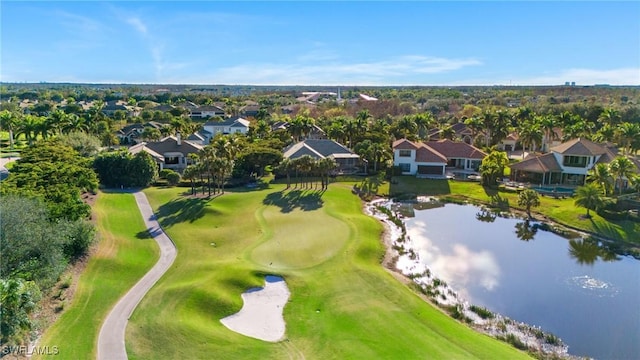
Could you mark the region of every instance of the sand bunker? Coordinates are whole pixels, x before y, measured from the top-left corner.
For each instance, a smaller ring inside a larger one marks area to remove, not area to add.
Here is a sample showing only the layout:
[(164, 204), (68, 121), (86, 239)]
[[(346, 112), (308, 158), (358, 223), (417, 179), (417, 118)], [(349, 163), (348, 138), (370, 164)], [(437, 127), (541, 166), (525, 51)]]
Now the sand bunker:
[(276, 276), (266, 276), (266, 280), (264, 288), (257, 288), (251, 289), (241, 295), (244, 302), (242, 309), (237, 313), (221, 319), (222, 324), (231, 330), (249, 337), (271, 342), (276, 342), (282, 340), (285, 334), (285, 322), (283, 316), (283, 309), (290, 295), (288, 288), (283, 278)]

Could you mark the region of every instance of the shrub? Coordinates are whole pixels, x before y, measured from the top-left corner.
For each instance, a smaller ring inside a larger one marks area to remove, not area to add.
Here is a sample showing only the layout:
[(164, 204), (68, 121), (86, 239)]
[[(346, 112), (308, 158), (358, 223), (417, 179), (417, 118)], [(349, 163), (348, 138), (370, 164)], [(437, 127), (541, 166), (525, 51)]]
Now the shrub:
[(479, 316), (483, 319), (490, 319), (495, 317), (495, 315), (490, 311), (485, 308), (476, 306), (477, 305), (470, 305), (470, 310), (477, 314)]
[(172, 173), (167, 174), (166, 178), (170, 186), (175, 186), (180, 183), (181, 179), (181, 175), (180, 174), (176, 172), (172, 172)]

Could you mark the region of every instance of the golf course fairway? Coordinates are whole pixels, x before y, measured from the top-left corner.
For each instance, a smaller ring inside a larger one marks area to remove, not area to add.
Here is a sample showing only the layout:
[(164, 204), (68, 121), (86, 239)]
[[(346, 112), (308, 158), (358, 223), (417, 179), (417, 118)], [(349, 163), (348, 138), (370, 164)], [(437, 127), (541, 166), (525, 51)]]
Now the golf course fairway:
[[(326, 192), (285, 189), (284, 185), (270, 185), (267, 189), (230, 192), (211, 199), (190, 197), (184, 188), (148, 188), (145, 192), (163, 227), (178, 247), (178, 256), (173, 266), (140, 303), (129, 322), (126, 342), (129, 359), (183, 358), (194, 359), (261, 359), (302, 358), (311, 359), (396, 358), (463, 359), (528, 358), (527, 354), (462, 325), (423, 300), (384, 269), (380, 263), (384, 250), (380, 238), (383, 228), (378, 221), (363, 214), (361, 200), (346, 187), (335, 183)], [(238, 312), (242, 306), (241, 294), (249, 288), (262, 286), (267, 273), (284, 277), (292, 295), (284, 310), (286, 341), (270, 343), (237, 334), (221, 324), (220, 319)]]

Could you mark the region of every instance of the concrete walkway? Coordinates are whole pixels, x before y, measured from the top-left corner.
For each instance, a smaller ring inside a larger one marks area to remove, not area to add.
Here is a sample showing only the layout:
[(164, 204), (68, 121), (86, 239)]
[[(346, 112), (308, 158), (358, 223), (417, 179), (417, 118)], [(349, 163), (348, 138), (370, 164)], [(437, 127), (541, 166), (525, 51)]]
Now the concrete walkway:
[(138, 190), (134, 195), (145, 224), (148, 230), (160, 247), (160, 259), (128, 293), (121, 298), (105, 319), (99, 334), (97, 356), (98, 360), (118, 360), (127, 359), (125, 344), (125, 333), (128, 320), (139, 302), (152, 287), (171, 266), (177, 254), (177, 250), (173, 242), (162, 230), (144, 193)]

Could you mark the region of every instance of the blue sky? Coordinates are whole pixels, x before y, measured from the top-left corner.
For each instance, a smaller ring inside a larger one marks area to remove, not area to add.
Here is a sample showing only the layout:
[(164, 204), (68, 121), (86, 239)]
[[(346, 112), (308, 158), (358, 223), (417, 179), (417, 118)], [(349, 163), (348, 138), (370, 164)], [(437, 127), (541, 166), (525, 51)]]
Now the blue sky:
[(581, 85), (608, 83), (614, 85), (640, 85), (640, 2), (426, 2), (303, 1), (221, 2), (206, 1), (190, 2), (164, 1), (123, 2), (16, 2), (3, 0), (0, 4), (1, 18), (0, 80), (4, 82), (49, 82), (317, 85), (557, 85), (571, 80)]

